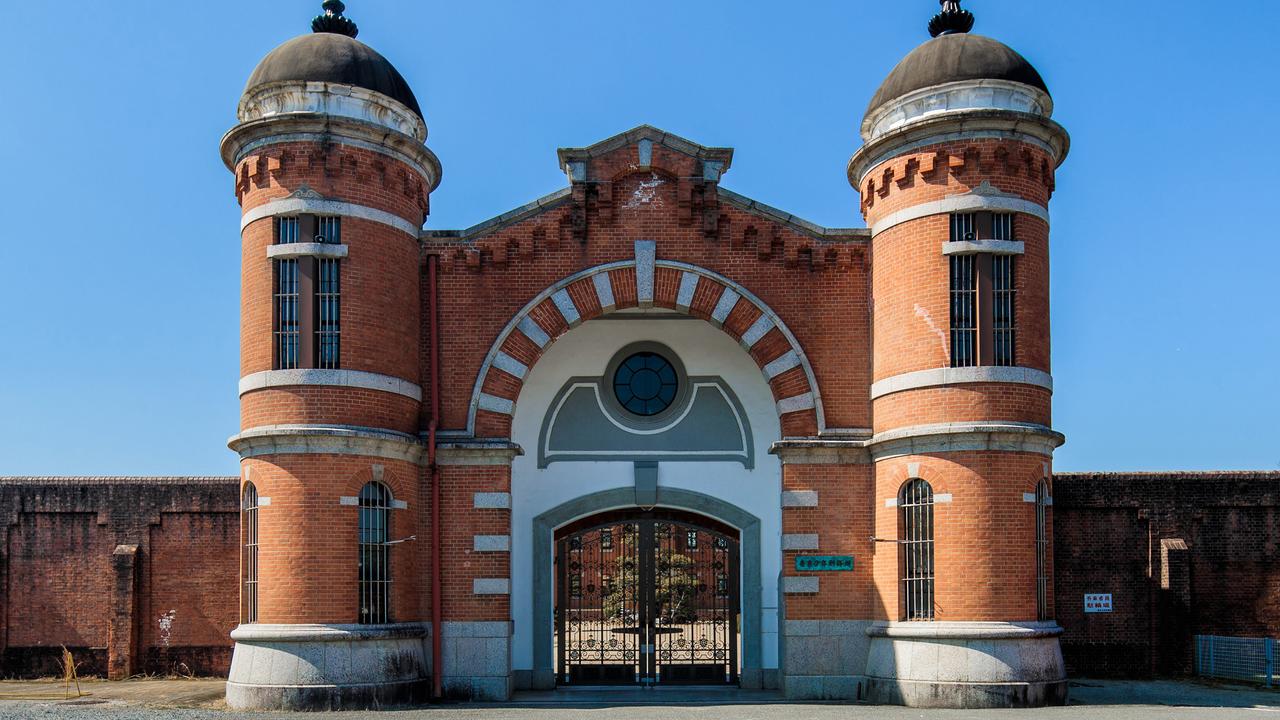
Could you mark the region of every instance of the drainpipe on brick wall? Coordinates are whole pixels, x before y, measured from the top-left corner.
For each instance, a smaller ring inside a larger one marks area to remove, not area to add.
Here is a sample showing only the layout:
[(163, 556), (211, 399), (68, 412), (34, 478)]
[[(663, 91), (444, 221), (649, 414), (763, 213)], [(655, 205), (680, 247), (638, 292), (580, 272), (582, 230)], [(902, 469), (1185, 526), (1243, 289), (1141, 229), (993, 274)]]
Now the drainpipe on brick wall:
[(430, 332), (431, 413), (428, 429), (428, 462), (431, 481), (431, 511), (432, 537), (431, 584), (432, 606), (431, 614), (432, 630), (432, 664), (433, 698), (442, 698), (442, 629), (441, 564), (442, 560), (441, 543), (441, 492), (439, 471), (436, 458), (437, 452), (437, 435), (440, 413), (440, 381), (438, 303), (437, 279), (438, 269), (438, 255), (429, 255), (428, 260), (428, 305)]

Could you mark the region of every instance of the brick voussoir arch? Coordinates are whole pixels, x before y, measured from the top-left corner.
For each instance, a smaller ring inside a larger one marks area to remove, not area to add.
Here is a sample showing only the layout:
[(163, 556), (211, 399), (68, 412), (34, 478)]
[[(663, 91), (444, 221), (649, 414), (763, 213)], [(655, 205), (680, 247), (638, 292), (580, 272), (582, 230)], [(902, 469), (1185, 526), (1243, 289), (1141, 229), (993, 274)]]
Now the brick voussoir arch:
[(479, 370), (469, 404), (467, 433), (473, 436), (508, 437), (516, 403), (526, 375), (549, 346), (568, 331), (589, 320), (631, 307), (660, 307), (704, 319), (733, 337), (752, 357), (771, 387), (785, 436), (810, 436), (825, 430), (823, 406), (814, 371), (799, 341), (776, 312), (743, 286), (713, 271), (687, 263), (650, 259), (647, 264), (642, 258), (594, 266), (565, 278), (543, 290), (510, 319), (498, 335)]

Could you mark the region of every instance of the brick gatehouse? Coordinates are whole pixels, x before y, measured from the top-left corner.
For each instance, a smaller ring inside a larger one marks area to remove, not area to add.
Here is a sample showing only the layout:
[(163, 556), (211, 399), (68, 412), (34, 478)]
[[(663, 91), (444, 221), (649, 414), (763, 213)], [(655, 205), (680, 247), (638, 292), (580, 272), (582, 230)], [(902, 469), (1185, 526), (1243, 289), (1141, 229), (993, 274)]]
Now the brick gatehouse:
[[(184, 537), (209, 543), (184, 574), (212, 581), (224, 605), (172, 612), (166, 634), (194, 612), (233, 621), (227, 700), (233, 709), (359, 706), (448, 695), (504, 701), (516, 690), (591, 684), (718, 684), (781, 689), (788, 698), (855, 699), (926, 706), (1029, 706), (1064, 702), (1067, 671), (1059, 627), (1055, 605), (1053, 452), (1065, 438), (1051, 426), (1049, 203), (1070, 142), (1039, 72), (999, 41), (969, 33), (974, 18), (950, 0), (929, 25), (934, 37), (906, 56), (871, 101), (848, 171), (851, 194), (869, 229), (824, 228), (722, 187), (735, 153), (642, 125), (590, 146), (558, 150), (567, 187), (466, 230), (423, 230), (442, 168), (425, 143), (428, 129), (410, 86), (386, 59), (359, 41), (340, 1), (328, 0), (311, 33), (276, 48), (255, 69), (221, 149), (242, 211), (241, 426), (229, 445), (242, 458), (237, 497), (202, 504), (158, 482), (129, 511), (97, 512), (122, 535), (84, 535), (112, 558), (97, 612), (111, 617), (108, 663), (115, 675), (172, 649), (150, 626), (165, 605), (149, 600), (133, 619), (147, 558)], [(224, 629), (209, 621), (191, 661), (226, 665)], [(179, 513), (217, 516), (151, 531)], [(18, 505), (68, 493), (54, 482)], [(239, 608), (229, 586), (238, 553)], [(119, 540), (143, 527), (144, 545)]]

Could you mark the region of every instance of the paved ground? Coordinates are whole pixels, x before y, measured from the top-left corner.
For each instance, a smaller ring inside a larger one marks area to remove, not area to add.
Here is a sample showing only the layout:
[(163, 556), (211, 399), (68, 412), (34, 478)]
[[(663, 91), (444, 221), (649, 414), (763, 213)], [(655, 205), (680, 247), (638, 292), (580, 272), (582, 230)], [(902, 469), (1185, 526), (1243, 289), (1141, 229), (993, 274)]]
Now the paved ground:
[[(1070, 707), (1012, 711), (923, 711), (904, 708), (830, 704), (779, 704), (771, 694), (742, 692), (667, 692), (662, 696), (675, 704), (654, 704), (655, 693), (642, 691), (520, 694), (513, 704), (500, 706), (456, 705), (375, 713), (307, 714), (301, 718), (327, 717), (339, 720), (668, 720), (679, 717), (703, 720), (900, 720), (919, 718), (943, 720), (1019, 720), (1026, 718), (1101, 720), (1205, 720), (1257, 718), (1280, 720), (1280, 693), (1240, 687), (1212, 687), (1195, 683), (1098, 681), (1073, 681)], [(217, 680), (139, 680), (122, 683), (82, 682), (86, 697), (64, 701), (61, 686), (51, 682), (0, 682), (0, 718), (91, 720), (226, 720), (234, 715), (221, 706), (223, 683)], [(298, 720), (300, 716), (280, 713), (261, 713), (250, 718)]]

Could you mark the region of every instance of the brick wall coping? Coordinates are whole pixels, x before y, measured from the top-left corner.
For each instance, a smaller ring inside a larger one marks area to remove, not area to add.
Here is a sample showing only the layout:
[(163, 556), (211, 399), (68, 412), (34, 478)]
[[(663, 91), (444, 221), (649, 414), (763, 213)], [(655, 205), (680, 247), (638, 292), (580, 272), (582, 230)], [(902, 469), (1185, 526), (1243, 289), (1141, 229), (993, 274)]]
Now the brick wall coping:
[(210, 485), (239, 484), (240, 477), (235, 476), (0, 476), (0, 485), (32, 486), (49, 485), (67, 485), (71, 486), (94, 485)]
[(1223, 471), (1144, 471), (1134, 472), (1112, 471), (1054, 472), (1054, 480), (1085, 481), (1129, 481), (1160, 480), (1219, 481), (1267, 481), (1280, 482), (1280, 471), (1260, 470), (1225, 470)]
[(469, 242), (485, 235), (495, 232), (568, 201), (572, 195), (572, 188), (563, 188), (497, 216), (463, 230), (423, 230), (420, 234), (420, 239), (425, 242), (438, 241)]
[(1017, 623), (995, 622), (932, 621), (928, 622), (876, 622), (865, 629), (867, 636), (876, 637), (938, 639), (1027, 639), (1057, 637), (1063, 634), (1063, 629), (1054, 621)]

